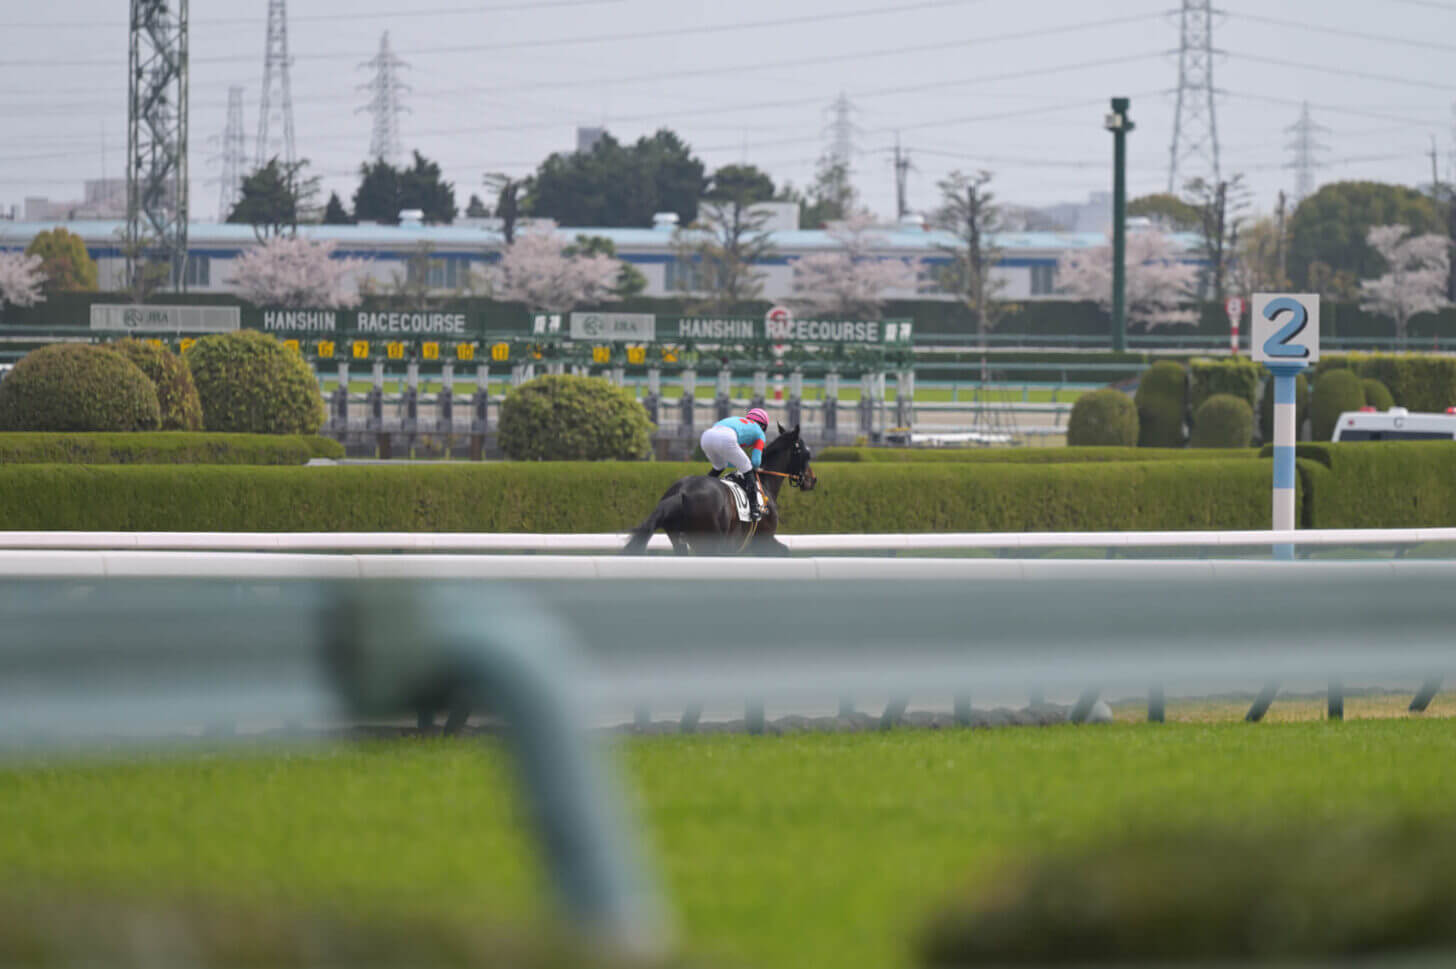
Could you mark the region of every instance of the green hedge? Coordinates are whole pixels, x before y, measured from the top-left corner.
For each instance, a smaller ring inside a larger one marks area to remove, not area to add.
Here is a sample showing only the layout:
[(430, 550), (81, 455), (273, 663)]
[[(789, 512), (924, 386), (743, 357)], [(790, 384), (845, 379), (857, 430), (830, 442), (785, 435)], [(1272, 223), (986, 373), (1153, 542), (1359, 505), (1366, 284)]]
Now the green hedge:
[(1258, 450), (1250, 448), (1245, 451), (1211, 454), (1206, 450), (1164, 449), (1141, 449), (1134, 447), (1090, 447), (952, 448), (932, 449), (854, 447), (834, 446), (814, 453), (815, 464), (846, 462), (869, 463), (987, 463), (1052, 464), (1123, 461), (1194, 461), (1212, 458), (1223, 459), (1242, 456), (1258, 457)]
[(1388, 389), (1396, 405), (1418, 412), (1440, 413), (1456, 404), (1456, 359), (1428, 354), (1367, 354), (1354, 353), (1325, 355), (1316, 366), (1314, 375), (1316, 387), (1321, 376), (1333, 370), (1344, 369), (1353, 370), (1359, 378), (1379, 380)]
[[(0, 493), (6, 496), (5, 528), (74, 530), (603, 532), (625, 530), (643, 520), (666, 487), (681, 475), (701, 472), (701, 465), (629, 462), (567, 463), (525, 462), (456, 466), (284, 468), (280, 467), (0, 465)], [(1225, 461), (1089, 463), (1057, 466), (1032, 464), (842, 465), (820, 468), (820, 487), (812, 493), (787, 492), (784, 510), (785, 533), (1269, 528), (1269, 464), (1238, 458)]]
[(1308, 499), (1302, 505), (1300, 526), (1310, 528), (1384, 528), (1456, 526), (1456, 445), (1442, 441), (1389, 442), (1311, 443), (1296, 446), (1300, 484)]
[(939, 908), (919, 939), (917, 964), (928, 967), (1011, 966), (1423, 966), (1450, 965), (1456, 954), (1456, 842), (1447, 817), (1432, 815), (1332, 824), (1227, 825), (1172, 831), (1134, 827), (1086, 844), (1055, 845), (1009, 857)]
[(303, 465), (313, 457), (340, 458), (345, 453), (341, 444), (323, 437), (303, 435), (290, 436), (185, 432), (65, 433), (35, 432), (0, 432), (0, 464), (206, 464), (229, 465)]

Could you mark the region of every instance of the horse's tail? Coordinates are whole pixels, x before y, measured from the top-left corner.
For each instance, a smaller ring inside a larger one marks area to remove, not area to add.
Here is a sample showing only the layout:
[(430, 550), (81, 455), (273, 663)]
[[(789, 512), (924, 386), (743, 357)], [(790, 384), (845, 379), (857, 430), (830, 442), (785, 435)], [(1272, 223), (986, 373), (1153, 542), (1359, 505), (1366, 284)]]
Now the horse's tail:
[(623, 550), (623, 555), (639, 555), (645, 553), (652, 535), (659, 529), (667, 525), (677, 516), (681, 509), (681, 494), (675, 494), (662, 500), (642, 523), (630, 532), (631, 538)]

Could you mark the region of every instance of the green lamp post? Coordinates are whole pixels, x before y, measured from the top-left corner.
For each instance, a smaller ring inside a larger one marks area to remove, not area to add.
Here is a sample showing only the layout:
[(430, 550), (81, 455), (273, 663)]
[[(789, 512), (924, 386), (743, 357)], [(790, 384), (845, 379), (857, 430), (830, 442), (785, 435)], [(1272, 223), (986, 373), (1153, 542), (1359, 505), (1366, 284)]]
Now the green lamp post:
[(1125, 263), (1126, 241), (1126, 136), (1135, 126), (1127, 115), (1130, 102), (1128, 98), (1111, 98), (1111, 112), (1106, 116), (1105, 126), (1114, 136), (1114, 146), (1112, 252), (1112, 284), (1111, 343), (1113, 351), (1120, 352), (1126, 350), (1126, 309), (1125, 300), (1126, 284)]

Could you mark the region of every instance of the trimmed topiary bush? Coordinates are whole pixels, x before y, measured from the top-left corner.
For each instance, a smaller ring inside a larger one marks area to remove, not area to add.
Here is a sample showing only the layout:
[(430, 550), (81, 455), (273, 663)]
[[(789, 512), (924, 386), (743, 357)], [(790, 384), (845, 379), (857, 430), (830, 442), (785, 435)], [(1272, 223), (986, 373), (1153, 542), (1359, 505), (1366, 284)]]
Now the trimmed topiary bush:
[(1390, 410), (1395, 404), (1394, 399), (1389, 389), (1377, 379), (1371, 378), (1364, 378), (1361, 382), (1364, 392), (1366, 405), (1373, 407), (1380, 411)]
[(1243, 398), (1228, 394), (1217, 394), (1208, 398), (1195, 413), (1190, 445), (1196, 448), (1246, 448), (1252, 443), (1253, 427), (1253, 410)]
[(179, 356), (164, 346), (132, 338), (128, 338), (110, 344), (109, 348), (121, 354), (142, 370), (152, 382), (157, 395), (161, 414), (161, 430), (196, 431), (202, 428), (202, 411), (200, 399), (189, 368)]
[(1219, 360), (1197, 359), (1190, 361), (1189, 368), (1190, 382), (1189, 399), (1191, 408), (1195, 413), (1209, 397), (1218, 394), (1231, 394), (1244, 400), (1253, 409), (1265, 368), (1250, 360), (1241, 358)]
[(325, 407), (316, 379), (303, 357), (272, 337), (256, 331), (240, 331), (202, 337), (184, 354), (202, 404), (203, 426), (209, 431), (283, 434), (315, 434), (325, 419)]
[(642, 458), (649, 451), (652, 426), (644, 409), (630, 391), (617, 387), (605, 379), (564, 375), (548, 375), (534, 379), (510, 391), (499, 409), (499, 443), (506, 456), (516, 460), (627, 460)]
[(1135, 446), (1138, 436), (1138, 417), (1136, 405), (1127, 395), (1114, 389), (1102, 389), (1080, 396), (1073, 406), (1067, 429), (1067, 445), (1072, 446)]
[(156, 390), (144, 372), (121, 355), (103, 347), (85, 344), (56, 344), (36, 349), (20, 360), (0, 386), (0, 430), (27, 431), (132, 431), (157, 429), (161, 419)]
[(1332, 369), (1320, 375), (1313, 389), (1311, 397), (1312, 436), (1315, 441), (1330, 441), (1340, 413), (1360, 410), (1365, 404), (1365, 393), (1360, 379), (1353, 371), (1342, 369)]
[(1181, 364), (1171, 361), (1159, 361), (1142, 374), (1135, 399), (1139, 423), (1138, 447), (1180, 447), (1184, 444), (1183, 428), (1186, 399), (1185, 371)]
[[(1273, 443), (1273, 422), (1274, 386), (1272, 377), (1265, 381), (1262, 391), (1259, 407), (1260, 440), (1264, 443)], [(1296, 437), (1309, 417), (1310, 403), (1309, 382), (1303, 373), (1296, 376)]]

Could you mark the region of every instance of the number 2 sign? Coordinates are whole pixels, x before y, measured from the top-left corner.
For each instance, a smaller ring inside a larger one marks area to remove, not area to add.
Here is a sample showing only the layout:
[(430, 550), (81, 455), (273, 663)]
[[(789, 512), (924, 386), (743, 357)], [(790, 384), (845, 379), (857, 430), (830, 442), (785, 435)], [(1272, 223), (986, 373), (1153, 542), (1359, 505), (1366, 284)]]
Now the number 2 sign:
[(1251, 348), (1253, 360), (1268, 363), (1313, 363), (1319, 360), (1319, 294), (1280, 294), (1254, 293), (1252, 305)]

